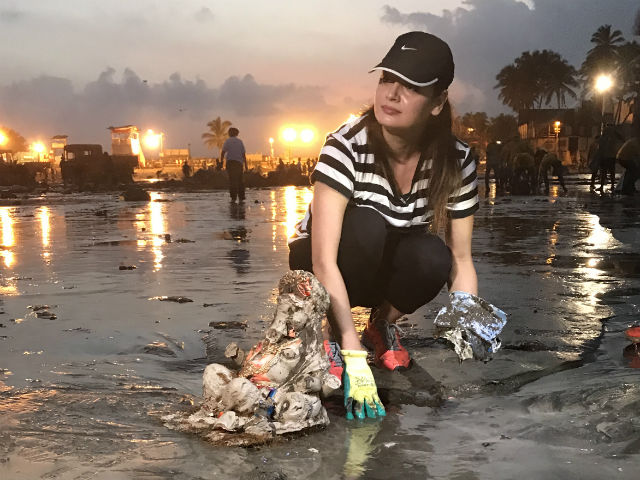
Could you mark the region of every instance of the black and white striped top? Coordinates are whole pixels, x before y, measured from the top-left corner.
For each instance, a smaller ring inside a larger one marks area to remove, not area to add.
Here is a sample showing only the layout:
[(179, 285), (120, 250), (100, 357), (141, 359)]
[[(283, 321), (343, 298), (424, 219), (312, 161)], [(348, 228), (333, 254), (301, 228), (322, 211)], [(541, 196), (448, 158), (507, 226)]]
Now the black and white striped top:
[[(391, 226), (402, 228), (428, 226), (433, 219), (433, 211), (428, 204), (429, 175), (416, 175), (409, 193), (402, 195), (396, 195), (387, 179), (377, 173), (374, 163), (374, 156), (370, 151), (364, 117), (359, 117), (343, 125), (337, 130), (329, 135), (322, 149), (315, 169), (311, 176), (312, 183), (319, 181), (326, 184), (345, 196), (355, 205), (370, 207), (378, 211)], [(450, 218), (462, 218), (472, 215), (479, 207), (475, 159), (469, 154), (470, 148), (462, 142), (457, 141), (456, 147), (459, 153), (462, 183), (460, 188), (452, 194), (446, 207)], [(309, 208), (304, 217), (296, 226), (295, 232), (289, 242), (309, 235), (311, 213)], [(421, 173), (431, 168), (431, 159), (420, 160), (418, 167)]]

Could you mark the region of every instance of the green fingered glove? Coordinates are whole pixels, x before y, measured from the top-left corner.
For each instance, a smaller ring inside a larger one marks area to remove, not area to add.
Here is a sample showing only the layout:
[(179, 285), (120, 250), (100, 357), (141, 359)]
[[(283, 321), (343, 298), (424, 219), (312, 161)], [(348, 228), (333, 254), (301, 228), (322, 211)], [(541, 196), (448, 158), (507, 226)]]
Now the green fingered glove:
[(360, 419), (364, 419), (365, 415), (370, 418), (381, 417), (387, 415), (377, 393), (377, 388), (370, 368), (366, 361), (367, 351), (345, 350), (341, 350), (345, 365), (343, 376), (344, 404), (346, 408), (346, 418), (350, 420), (354, 419), (354, 416)]

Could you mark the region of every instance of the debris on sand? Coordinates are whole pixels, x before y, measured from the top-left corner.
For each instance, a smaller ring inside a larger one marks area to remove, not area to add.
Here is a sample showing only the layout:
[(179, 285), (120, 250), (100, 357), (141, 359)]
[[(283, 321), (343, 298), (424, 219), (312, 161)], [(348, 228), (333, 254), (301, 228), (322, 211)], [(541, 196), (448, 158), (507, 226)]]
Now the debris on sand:
[(137, 268), (135, 265), (120, 265), (119, 268), (119, 270), (133, 270)]
[(161, 356), (171, 356), (175, 357), (176, 353), (164, 342), (156, 341), (144, 346), (142, 350), (143, 353)]
[(127, 186), (127, 189), (122, 193), (121, 198), (125, 201), (149, 201), (150, 197), (149, 193), (141, 187), (135, 185)]
[(506, 314), (501, 310), (487, 302), (483, 299), (471, 294), (463, 292), (451, 292), (450, 297), (450, 305), (443, 307), (438, 313), (434, 322), (436, 329), (436, 337), (442, 337), (450, 342), (461, 361), (472, 358), (487, 362), (500, 347), (501, 343), (498, 336), (506, 324)]
[(221, 238), (228, 240), (234, 240), (240, 242), (248, 242), (247, 236), (252, 231), (243, 227), (239, 227), (241, 228), (224, 230), (221, 235)]
[(193, 302), (193, 300), (186, 297), (180, 296), (158, 296), (154, 297), (150, 297), (149, 300), (170, 301), (168, 302), (184, 303)]
[(208, 324), (215, 329), (247, 329), (247, 323), (245, 322), (236, 321), (220, 322), (215, 322), (213, 321)]
[(246, 354), (236, 345), (228, 346), (224, 354), (237, 362), (242, 358), (240, 371), (233, 371), (222, 365), (214, 363), (206, 366), (203, 377), (203, 402), (195, 409), (161, 417), (167, 427), (181, 431), (195, 433), (218, 445), (248, 446), (267, 443), (284, 434), (328, 425), (329, 419), (326, 411), (320, 400), (320, 394), (327, 394), (340, 387), (340, 380), (328, 372), (329, 362), (324, 349), (321, 327), (323, 318), (329, 305), (329, 294), (311, 273), (299, 270), (287, 272), (280, 281), (276, 311), (273, 320), (264, 337)]

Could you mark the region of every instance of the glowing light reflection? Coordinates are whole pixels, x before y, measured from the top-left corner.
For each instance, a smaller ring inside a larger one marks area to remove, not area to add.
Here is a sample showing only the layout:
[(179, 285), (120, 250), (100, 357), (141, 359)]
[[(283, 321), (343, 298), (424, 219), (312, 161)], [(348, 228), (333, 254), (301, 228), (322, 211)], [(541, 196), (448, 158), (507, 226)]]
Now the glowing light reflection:
[[(592, 309), (600, 304), (599, 295), (607, 291), (608, 286), (602, 282), (603, 271), (597, 268), (602, 258), (589, 258), (584, 265), (576, 269), (578, 276), (584, 279), (580, 284), (581, 289), (585, 296), (585, 301), (580, 304), (585, 311), (581, 313), (592, 314)], [(589, 214), (585, 216), (589, 233), (585, 241), (594, 250), (607, 249), (618, 246), (619, 242), (613, 237), (610, 230), (602, 226), (597, 215)]]
[(286, 227), (286, 237), (289, 238), (295, 233), (295, 226), (304, 215), (313, 196), (311, 189), (297, 190), (296, 187), (291, 186), (285, 188), (284, 196), (285, 198), (286, 219), (284, 223)]
[(276, 240), (277, 236), (277, 227), (276, 223), (277, 213), (277, 205), (275, 193), (273, 189), (270, 193), (271, 201), (271, 209), (272, 231), (272, 250), (275, 251), (277, 250)]
[(598, 215), (589, 215), (588, 222), (591, 229), (590, 234), (585, 241), (590, 244), (592, 244), (594, 248), (602, 248), (609, 247), (619, 244), (612, 235), (610, 229), (601, 226)]
[(165, 220), (163, 212), (163, 204), (154, 200), (160, 198), (160, 195), (156, 192), (151, 192), (150, 194), (151, 200), (149, 204), (151, 231), (153, 235), (152, 243), (153, 247), (152, 250), (154, 254), (154, 272), (162, 268), (162, 261), (164, 257), (161, 246), (165, 244), (164, 236), (166, 229)]
[(41, 233), (42, 247), (48, 247), (50, 242), (50, 224), (51, 218), (50, 212), (48, 207), (43, 206), (38, 209), (37, 217), (38, 215), (40, 222)]
[(552, 265), (554, 260), (556, 256), (556, 246), (558, 239), (558, 231), (557, 233), (558, 222), (555, 222), (552, 228), (549, 238), (549, 256), (546, 260), (546, 265)]
[(15, 235), (13, 225), (13, 221), (10, 208), (6, 207), (0, 207), (0, 219), (2, 227), (2, 249), (0, 252), (0, 256), (2, 256), (4, 265), (9, 269), (15, 262), (15, 256), (11, 250), (7, 249), (15, 245)]

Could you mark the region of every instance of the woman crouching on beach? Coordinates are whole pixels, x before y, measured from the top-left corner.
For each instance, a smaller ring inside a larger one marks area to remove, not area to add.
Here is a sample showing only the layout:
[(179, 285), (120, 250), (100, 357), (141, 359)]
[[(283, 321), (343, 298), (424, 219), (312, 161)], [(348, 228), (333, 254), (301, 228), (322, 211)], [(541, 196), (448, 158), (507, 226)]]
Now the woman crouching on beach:
[[(471, 255), (473, 215), (478, 208), (476, 166), (467, 146), (452, 135), (452, 117), (447, 90), (454, 77), (454, 63), (449, 46), (440, 38), (424, 32), (409, 32), (398, 37), (386, 56), (372, 71), (381, 71), (372, 107), (328, 136), (311, 179), (314, 184), (314, 196), (308, 211), (290, 242), (290, 268), (312, 271), (330, 294), (331, 305), (328, 317), (334, 341), (325, 341), (333, 372), (342, 377), (347, 418), (385, 415), (363, 345), (373, 349), (376, 366), (392, 370), (408, 368), (411, 361), (409, 353), (400, 343), (395, 322), (433, 299), (447, 282), (450, 292), (464, 292), (477, 295), (477, 278)], [(355, 306), (371, 307), (368, 325), (359, 338), (350, 309)], [(446, 242), (437, 236), (443, 230)]]

